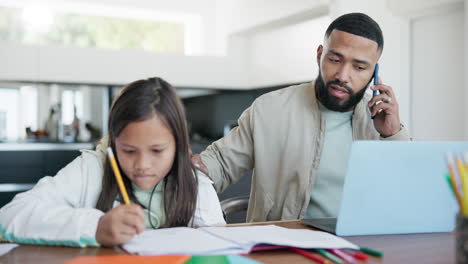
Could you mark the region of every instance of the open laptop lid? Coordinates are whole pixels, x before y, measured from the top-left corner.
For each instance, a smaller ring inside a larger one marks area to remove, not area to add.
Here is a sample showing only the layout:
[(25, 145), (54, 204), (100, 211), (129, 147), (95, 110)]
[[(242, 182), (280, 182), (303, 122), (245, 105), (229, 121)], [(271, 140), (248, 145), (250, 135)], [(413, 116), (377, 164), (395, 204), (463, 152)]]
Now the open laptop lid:
[(455, 223), (455, 216), (458, 209), (455, 199), (445, 179), (445, 175), (448, 171), (445, 160), (445, 152), (461, 152), (468, 151), (468, 142), (429, 142), (375, 141), (356, 141), (352, 145), (337, 224), (336, 235), (363, 235), (438, 232), (449, 232), (453, 230)]
[(337, 218), (331, 217), (329, 218), (304, 218), (300, 221), (304, 224), (320, 230), (323, 231), (330, 233), (335, 234), (336, 230), (336, 228)]

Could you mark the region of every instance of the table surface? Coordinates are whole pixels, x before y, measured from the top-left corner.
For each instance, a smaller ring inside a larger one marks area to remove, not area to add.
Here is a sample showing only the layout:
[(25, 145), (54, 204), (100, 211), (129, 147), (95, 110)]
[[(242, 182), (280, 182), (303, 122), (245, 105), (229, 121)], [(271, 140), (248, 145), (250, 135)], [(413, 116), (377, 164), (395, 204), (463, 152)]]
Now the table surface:
[[(369, 247), (383, 252), (384, 256), (382, 259), (373, 257), (367, 263), (449, 263), (455, 263), (455, 250), (454, 235), (451, 233), (432, 233), (428, 234), (381, 235), (369, 236), (351, 236), (344, 238), (362, 247)], [(56, 264), (65, 262), (79, 256), (93, 256), (106, 255), (127, 254), (119, 248), (79, 248), (25, 245), (21, 245), (9, 251), (6, 255), (0, 256), (0, 263), (4, 264), (19, 263)], [(273, 251), (256, 252), (246, 256), (261, 262), (274, 264), (277, 263), (314, 263), (314, 262), (300, 255), (291, 252), (287, 250), (277, 250)], [(295, 221), (284, 221), (266, 222), (251, 224), (239, 224), (242, 225), (256, 225), (273, 224), (284, 227), (310, 229), (299, 222), (301, 221), (293, 220)], [(231, 226), (240, 226), (238, 225), (228, 225)]]

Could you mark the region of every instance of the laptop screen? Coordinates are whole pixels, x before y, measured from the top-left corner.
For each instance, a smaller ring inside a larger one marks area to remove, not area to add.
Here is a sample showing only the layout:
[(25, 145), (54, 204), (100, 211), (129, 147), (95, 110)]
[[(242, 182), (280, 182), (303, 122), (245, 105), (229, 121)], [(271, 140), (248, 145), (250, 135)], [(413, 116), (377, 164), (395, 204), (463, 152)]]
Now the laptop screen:
[(450, 232), (454, 228), (457, 205), (446, 181), (445, 176), (448, 170), (445, 161), (445, 152), (463, 152), (468, 151), (468, 142), (414, 142), (392, 141), (355, 141), (352, 145), (336, 228), (336, 235), (363, 235), (438, 232)]

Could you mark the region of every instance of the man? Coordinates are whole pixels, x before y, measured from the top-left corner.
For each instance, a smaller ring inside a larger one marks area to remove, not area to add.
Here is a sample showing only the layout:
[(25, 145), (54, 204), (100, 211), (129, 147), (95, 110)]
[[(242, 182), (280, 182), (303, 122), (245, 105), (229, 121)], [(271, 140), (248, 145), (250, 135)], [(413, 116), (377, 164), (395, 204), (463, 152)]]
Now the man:
[[(246, 171), (253, 170), (252, 185), (246, 221), (284, 220), (308, 217), (337, 217), (351, 143), (355, 140), (410, 140), (406, 130), (400, 123), (398, 105), (392, 88), (382, 83), (381, 79), (371, 90), (379, 90), (380, 94), (372, 98), (370, 94), (365, 92), (372, 78), (375, 67), (383, 51), (383, 38), (381, 30), (377, 23), (365, 14), (359, 13), (352, 13), (341, 16), (331, 23), (325, 34), (324, 43), (317, 48), (318, 77), (314, 82), (290, 87), (265, 94), (255, 100), (249, 108), (245, 110), (239, 119), (239, 126), (233, 129), (228, 135), (212, 144), (199, 156), (193, 156), (193, 163), (206, 172), (214, 182), (217, 191), (223, 191), (229, 184), (237, 182)], [(388, 167), (383, 156), (382, 168)]]

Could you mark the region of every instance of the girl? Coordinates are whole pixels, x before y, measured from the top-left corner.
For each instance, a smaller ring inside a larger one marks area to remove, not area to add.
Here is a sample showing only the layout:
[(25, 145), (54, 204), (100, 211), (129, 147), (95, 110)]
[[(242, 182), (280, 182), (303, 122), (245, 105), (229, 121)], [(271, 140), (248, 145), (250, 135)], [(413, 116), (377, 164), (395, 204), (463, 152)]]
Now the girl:
[[(109, 138), (101, 143), (95, 151), (82, 151), (81, 155), (64, 168), (54, 177), (46, 177), (40, 180), (32, 190), (19, 194), (8, 204), (0, 210), (0, 235), (6, 240), (22, 243), (79, 246), (113, 246), (127, 242), (135, 235), (148, 228), (217, 225), (225, 224), (217, 196), (210, 180), (192, 167), (189, 157), (190, 153), (188, 135), (183, 107), (172, 86), (160, 78), (134, 81), (125, 87), (111, 107), (108, 123)], [(132, 204), (124, 205), (112, 170), (105, 154), (109, 144), (116, 156), (123, 179)]]

